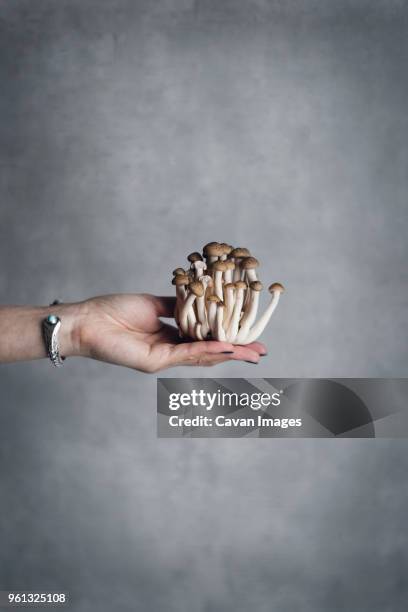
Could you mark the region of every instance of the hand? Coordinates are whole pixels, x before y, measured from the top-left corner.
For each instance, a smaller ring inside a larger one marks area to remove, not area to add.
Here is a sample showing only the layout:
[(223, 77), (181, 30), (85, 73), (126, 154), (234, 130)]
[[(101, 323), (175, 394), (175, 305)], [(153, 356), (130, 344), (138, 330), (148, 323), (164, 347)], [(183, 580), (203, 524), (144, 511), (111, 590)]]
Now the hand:
[(230, 360), (241, 360), (258, 363), (260, 356), (267, 352), (263, 344), (255, 342), (246, 346), (235, 346), (227, 342), (209, 341), (194, 342), (181, 340), (176, 327), (161, 322), (160, 317), (172, 318), (175, 305), (175, 298), (154, 296), (146, 294), (121, 294), (96, 297), (81, 303), (80, 323), (77, 332), (78, 354), (102, 361), (124, 366), (151, 373), (163, 369), (180, 365), (210, 366)]

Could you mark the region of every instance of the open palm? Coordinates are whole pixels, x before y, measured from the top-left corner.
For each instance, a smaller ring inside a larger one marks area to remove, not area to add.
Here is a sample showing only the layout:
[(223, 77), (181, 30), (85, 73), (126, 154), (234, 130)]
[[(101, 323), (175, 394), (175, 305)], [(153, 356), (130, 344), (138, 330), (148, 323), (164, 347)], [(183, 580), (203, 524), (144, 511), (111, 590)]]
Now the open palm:
[(170, 297), (158, 297), (147, 294), (118, 294), (93, 298), (83, 303), (83, 308), (89, 316), (84, 317), (85, 323), (81, 330), (81, 345), (85, 354), (95, 359), (140, 370), (144, 372), (155, 372), (162, 369), (179, 365), (211, 366), (229, 360), (241, 360), (257, 363), (261, 355), (266, 355), (265, 345), (257, 342), (244, 346), (235, 346), (227, 342), (209, 341), (190, 342), (180, 339), (177, 328), (161, 321), (160, 317), (172, 319), (176, 300)]

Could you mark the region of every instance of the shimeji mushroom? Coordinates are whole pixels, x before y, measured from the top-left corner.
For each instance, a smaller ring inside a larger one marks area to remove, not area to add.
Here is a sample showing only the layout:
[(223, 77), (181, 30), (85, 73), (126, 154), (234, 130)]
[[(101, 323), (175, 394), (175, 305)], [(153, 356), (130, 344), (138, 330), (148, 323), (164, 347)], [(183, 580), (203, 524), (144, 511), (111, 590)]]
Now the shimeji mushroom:
[(241, 265), (242, 259), (250, 256), (250, 253), (248, 249), (239, 247), (234, 249), (230, 252), (229, 257), (234, 261), (235, 265), (235, 269), (233, 277), (234, 282), (241, 280)]
[(248, 292), (250, 295), (244, 314), (241, 319), (240, 324), (240, 328), (235, 341), (238, 344), (242, 344), (248, 334), (251, 327), (254, 323), (256, 319), (259, 302), (260, 293), (264, 287), (260, 281), (254, 281), (249, 284), (250, 291)]
[(188, 276), (184, 274), (178, 274), (173, 277), (172, 284), (176, 286), (176, 302), (175, 313), (174, 315), (177, 323), (179, 323), (179, 314), (182, 306), (186, 298), (186, 291), (185, 287), (189, 284), (190, 280)]
[(208, 243), (204, 248), (204, 254), (207, 260), (207, 266), (217, 261), (224, 253), (224, 248), (221, 244), (217, 243)]
[(223, 248), (223, 253), (220, 257), (221, 261), (225, 261), (233, 249), (233, 247), (232, 246), (227, 244), (228, 243), (221, 243), (221, 247)]
[(173, 276), (182, 275), (186, 274), (185, 270), (184, 269), (179, 267), (180, 268), (176, 268), (173, 272)]
[(193, 306), (197, 296), (202, 296), (204, 293), (203, 285), (198, 281), (193, 281), (188, 285), (189, 293), (181, 309), (180, 316), (180, 325), (184, 334), (187, 334), (194, 338), (195, 336), (195, 326), (197, 322)]
[(227, 268), (225, 261), (217, 261), (213, 263), (211, 268), (214, 272), (214, 282), (215, 294), (223, 301), (223, 287), (222, 280), (223, 274)]
[(238, 332), (239, 323), (241, 315), (242, 308), (244, 300), (244, 292), (247, 287), (246, 283), (243, 281), (238, 281), (235, 283), (236, 291), (235, 302), (230, 322), (228, 328), (226, 336), (228, 342), (234, 342), (235, 339)]
[(195, 273), (195, 277), (197, 280), (203, 275), (204, 271), (207, 267), (200, 253), (196, 252), (192, 252), (188, 257), (188, 261), (190, 261), (192, 269), (194, 269)]
[[(241, 265), (242, 273), (246, 275), (249, 283), (253, 282), (257, 280), (256, 269), (259, 265), (259, 261), (253, 257), (248, 257), (242, 260)], [(245, 280), (242, 277), (241, 280)]]
[(272, 296), (271, 301), (265, 311), (255, 324), (253, 325), (242, 344), (248, 344), (256, 340), (265, 328), (278, 304), (281, 295), (284, 291), (284, 287), (279, 283), (273, 283), (268, 289)]

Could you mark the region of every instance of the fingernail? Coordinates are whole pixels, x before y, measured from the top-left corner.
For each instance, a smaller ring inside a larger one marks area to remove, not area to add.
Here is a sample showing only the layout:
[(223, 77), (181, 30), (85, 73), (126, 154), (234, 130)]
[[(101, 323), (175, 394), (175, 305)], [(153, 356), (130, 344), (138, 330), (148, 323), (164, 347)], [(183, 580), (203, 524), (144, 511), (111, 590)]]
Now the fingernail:
[(255, 364), (255, 365), (259, 363), (258, 362), (248, 361), (250, 360), (245, 360), (246, 363)]
[(232, 354), (235, 352), (233, 351), (222, 351), (222, 354)]

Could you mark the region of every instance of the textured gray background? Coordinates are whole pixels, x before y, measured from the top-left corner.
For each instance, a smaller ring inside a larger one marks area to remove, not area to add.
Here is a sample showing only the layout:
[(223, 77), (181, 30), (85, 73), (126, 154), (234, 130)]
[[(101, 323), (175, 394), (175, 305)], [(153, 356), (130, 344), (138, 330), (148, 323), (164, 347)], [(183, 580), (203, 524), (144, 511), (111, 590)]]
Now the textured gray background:
[[(264, 337), (271, 354), (259, 366), (228, 364), (211, 371), (212, 376), (407, 376), (408, 186), (408, 3), (401, 0), (246, 0), (110, 0), (0, 0), (0, 220), (1, 301), (44, 304), (54, 298), (73, 300), (105, 292), (130, 291), (168, 292), (170, 271), (203, 242), (216, 239), (249, 246), (263, 262), (263, 280), (281, 280), (289, 289)], [(70, 589), (76, 612), (122, 610), (187, 611), (404, 611), (408, 594), (406, 508), (407, 443), (393, 441), (157, 440), (155, 436), (155, 377), (83, 360), (71, 360), (62, 371), (52, 371), (46, 362), (2, 366), (0, 373), (0, 588)], [(168, 376), (191, 376), (191, 370), (175, 369)], [(204, 368), (193, 376), (210, 375)]]

